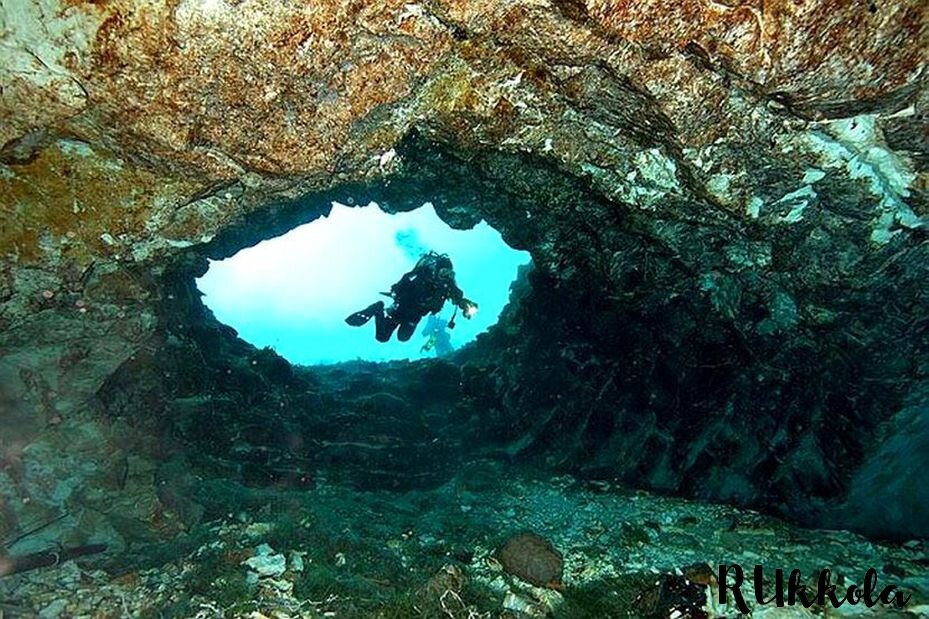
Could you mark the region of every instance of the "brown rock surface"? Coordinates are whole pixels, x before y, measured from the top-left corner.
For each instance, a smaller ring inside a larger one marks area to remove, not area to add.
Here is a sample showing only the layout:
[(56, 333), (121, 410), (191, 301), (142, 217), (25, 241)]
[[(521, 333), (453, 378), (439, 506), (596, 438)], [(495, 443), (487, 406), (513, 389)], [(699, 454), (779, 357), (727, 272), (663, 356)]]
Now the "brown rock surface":
[(524, 533), (509, 538), (497, 553), (498, 559), (506, 572), (534, 585), (544, 587), (560, 588), (562, 584), (564, 562), (561, 554), (545, 539), (533, 533)]

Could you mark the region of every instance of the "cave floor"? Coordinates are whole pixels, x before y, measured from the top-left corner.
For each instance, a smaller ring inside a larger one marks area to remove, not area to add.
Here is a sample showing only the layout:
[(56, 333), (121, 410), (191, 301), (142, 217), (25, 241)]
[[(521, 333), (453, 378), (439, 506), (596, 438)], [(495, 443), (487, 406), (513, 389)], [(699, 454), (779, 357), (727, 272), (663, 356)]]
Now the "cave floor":
[[(307, 490), (254, 488), (246, 501), (226, 480), (204, 481), (203, 492), (230, 503), (227, 516), (197, 525), (173, 540), (134, 545), (120, 555), (0, 578), (0, 616), (5, 617), (341, 617), (511, 617), (670, 617), (668, 587), (655, 589), (657, 581), (678, 582), (665, 574), (706, 573), (687, 567), (705, 563), (714, 572), (719, 563), (740, 564), (750, 580), (752, 567), (761, 563), (770, 577), (775, 568), (800, 569), (806, 581), (825, 566), (848, 582), (861, 582), (868, 567), (877, 569), (879, 589), (890, 583), (914, 594), (902, 616), (929, 616), (929, 542), (883, 545), (847, 532), (804, 529), (750, 511), (626, 490), (603, 482), (585, 482), (566, 476), (550, 477), (492, 462), (477, 462), (463, 467), (457, 477), (439, 488), (413, 491), (359, 491), (321, 481)], [(530, 530), (550, 540), (564, 556), (563, 590), (536, 588), (504, 573), (493, 553), (511, 534)], [(763, 606), (752, 617), (892, 616), (890, 611), (858, 605), (834, 609)], [(739, 616), (734, 604), (722, 607), (707, 603), (703, 612), (684, 616)], [(750, 603), (752, 589), (744, 587)]]

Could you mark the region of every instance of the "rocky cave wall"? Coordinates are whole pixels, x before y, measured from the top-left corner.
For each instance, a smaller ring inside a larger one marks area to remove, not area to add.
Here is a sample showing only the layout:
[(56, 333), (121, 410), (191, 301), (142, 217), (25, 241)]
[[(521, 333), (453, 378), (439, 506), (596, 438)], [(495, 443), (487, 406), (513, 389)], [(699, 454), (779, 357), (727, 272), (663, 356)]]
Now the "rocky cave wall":
[[(183, 500), (183, 480), (165, 484), (163, 463), (192, 445), (219, 445), (198, 464), (220, 475), (234, 473), (254, 481), (301, 483), (304, 470), (344, 471), (354, 483), (410, 483), (410, 456), (445, 458), (439, 472), (459, 458), (498, 455), (694, 496), (752, 504), (800, 519), (891, 535), (925, 534), (925, 491), (907, 480), (926, 463), (927, 298), (927, 29), (924, 3), (660, 2), (336, 2), (304, 7), (259, 1), (47, 3), (22, 0), (3, 4), (2, 150), (0, 376), (4, 389), (3, 480), (7, 531), (66, 505), (100, 508), (109, 489), (135, 489), (121, 516), (154, 525), (161, 511), (198, 511)], [(515, 247), (532, 251), (535, 268), (497, 329), (449, 364), (321, 372), (296, 370), (243, 344), (202, 310), (191, 283), (206, 256), (220, 256), (311, 219), (332, 199), (405, 210), (429, 199), (448, 223), (464, 227), (484, 217)], [(247, 441), (196, 435), (204, 414), (230, 426), (268, 417), (273, 406), (291, 412)], [(436, 405), (398, 433), (381, 433), (372, 420), (399, 420), (431, 397)]]

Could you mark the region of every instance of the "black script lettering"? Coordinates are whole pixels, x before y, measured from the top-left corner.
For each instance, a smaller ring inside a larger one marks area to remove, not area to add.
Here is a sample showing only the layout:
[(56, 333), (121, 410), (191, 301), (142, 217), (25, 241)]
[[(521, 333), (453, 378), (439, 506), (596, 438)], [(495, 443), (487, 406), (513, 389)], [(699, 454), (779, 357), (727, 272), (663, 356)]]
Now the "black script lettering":
[[(878, 591), (877, 573), (874, 568), (867, 569), (863, 586), (848, 583), (843, 575), (838, 576), (836, 584), (832, 582), (832, 573), (829, 568), (820, 571), (815, 589), (802, 583), (802, 575), (799, 569), (792, 569), (786, 581), (786, 595), (783, 569), (775, 569), (774, 591), (766, 600), (765, 593), (764, 566), (755, 564), (753, 573), (754, 599), (758, 606), (771, 605), (778, 607), (793, 606), (798, 603), (807, 608), (817, 605), (825, 607), (827, 600), (835, 609), (847, 604), (854, 606), (862, 603), (869, 608), (882, 604), (902, 609), (912, 599), (912, 594), (898, 590), (896, 585), (889, 585)], [(745, 581), (743, 568), (736, 564), (720, 564), (718, 571), (719, 604), (730, 604), (728, 591), (732, 592), (733, 602), (741, 614), (750, 613), (741, 588)], [(728, 582), (729, 575), (733, 576), (733, 582)]]
[(878, 600), (873, 598), (872, 595), (876, 588), (876, 584), (877, 576), (875, 568), (869, 568), (866, 573), (864, 587), (865, 605), (870, 608), (877, 604)]
[(863, 595), (863, 591), (854, 584), (849, 587), (847, 592), (846, 597), (850, 604), (856, 605), (860, 602)]
[[(721, 564), (718, 571), (719, 599), (719, 604), (727, 604), (728, 597), (726, 592), (728, 588), (732, 591), (734, 600), (739, 610), (743, 614), (747, 614), (751, 611), (746, 604), (742, 594), (741, 589), (744, 579), (744, 575), (742, 569), (739, 565), (729, 565)], [(727, 583), (727, 576), (729, 571), (734, 569), (735, 581), (731, 587)], [(761, 569), (761, 566), (756, 566), (756, 569)]]
[(801, 599), (801, 603), (807, 608), (812, 602), (808, 603), (805, 594), (805, 586), (801, 582), (801, 574), (799, 569), (793, 569), (788, 578), (787, 601), (787, 605), (792, 606), (796, 604), (796, 599), (799, 593)]
[(778, 607), (784, 607), (784, 592), (783, 569), (776, 569), (775, 574), (775, 591), (774, 596), (767, 600), (764, 599), (763, 584), (763, 567), (757, 564), (754, 569), (754, 586), (756, 602), (760, 605), (773, 603)]
[(828, 596), (830, 602), (834, 608), (840, 607), (845, 600), (839, 601), (836, 595), (836, 586), (831, 583), (831, 572), (828, 568), (820, 571), (816, 598), (820, 606), (825, 606), (825, 597)]
[(880, 598), (883, 603), (887, 605), (892, 605), (902, 609), (912, 596), (912, 594), (904, 594), (896, 589), (894, 584), (883, 589), (880, 595)]

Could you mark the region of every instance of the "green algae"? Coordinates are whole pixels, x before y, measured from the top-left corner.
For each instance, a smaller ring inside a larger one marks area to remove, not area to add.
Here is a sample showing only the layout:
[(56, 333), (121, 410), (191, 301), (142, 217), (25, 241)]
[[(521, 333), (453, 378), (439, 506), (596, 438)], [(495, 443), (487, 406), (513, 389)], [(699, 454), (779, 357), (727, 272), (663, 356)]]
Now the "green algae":
[(610, 578), (567, 589), (564, 593), (564, 602), (556, 614), (557, 619), (593, 619), (605, 617), (636, 617), (636, 598), (644, 590), (654, 583), (655, 575), (639, 573)]

